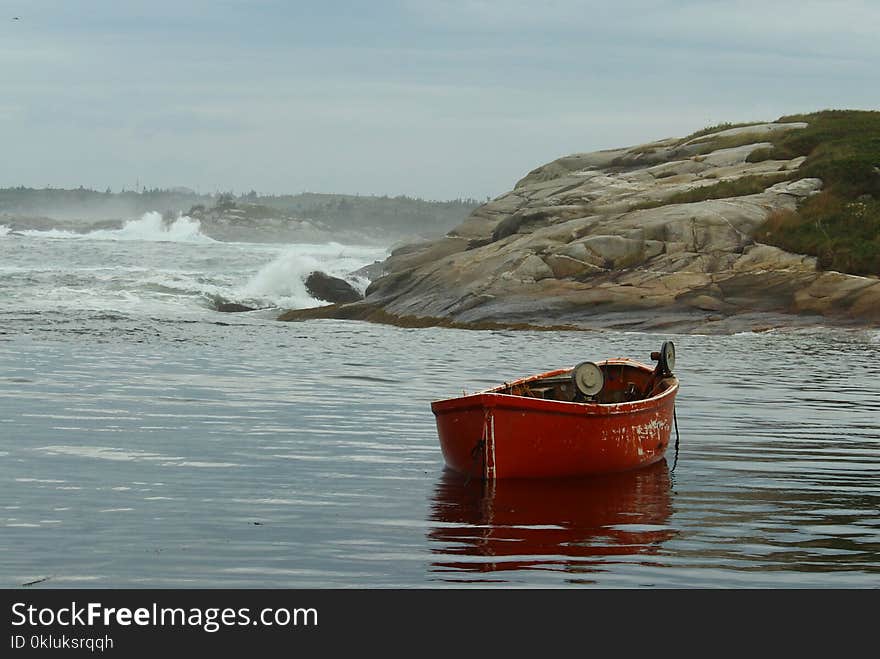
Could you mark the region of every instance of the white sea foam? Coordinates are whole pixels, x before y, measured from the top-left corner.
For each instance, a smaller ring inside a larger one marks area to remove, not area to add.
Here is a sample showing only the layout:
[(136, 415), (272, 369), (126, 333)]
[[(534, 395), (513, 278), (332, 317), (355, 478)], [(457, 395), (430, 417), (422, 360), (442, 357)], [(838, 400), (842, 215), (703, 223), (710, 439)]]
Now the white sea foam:
[(232, 302), (254, 307), (304, 308), (323, 304), (308, 295), (303, 281), (314, 269), (342, 278), (363, 289), (367, 280), (356, 280), (348, 273), (387, 255), (384, 248), (342, 245), (337, 243), (289, 245), (214, 241), (201, 234), (198, 222), (185, 216), (164, 223), (159, 213), (149, 213), (118, 228), (97, 230), (87, 234), (57, 230), (48, 231), (28, 230), (24, 234), (39, 237), (30, 244), (22, 245), (33, 253), (15, 252), (25, 260), (1, 263), (0, 309), (67, 310), (105, 312), (162, 317), (199, 317), (214, 313), (217, 303)]
[(363, 291), (368, 279), (347, 277), (348, 273), (372, 259), (380, 258), (385, 253), (375, 248), (343, 246), (335, 242), (323, 245), (305, 244), (292, 246), (265, 265), (243, 286), (233, 293), (232, 298), (285, 307), (298, 308), (327, 304), (308, 295), (304, 282), (307, 276), (314, 271), (321, 271), (333, 276), (344, 278)]
[(260, 302), (269, 303), (279, 306), (299, 307), (314, 306), (325, 303), (313, 299), (306, 290), (304, 280), (310, 272), (321, 269), (321, 263), (314, 257), (303, 253), (300, 245), (289, 249), (264, 266), (238, 291), (234, 292), (233, 297)]
[(199, 221), (183, 214), (171, 222), (165, 222), (159, 212), (147, 212), (140, 219), (127, 221), (120, 230), (97, 230), (86, 235), (91, 238), (117, 240), (133, 240), (163, 242), (216, 242), (201, 233)]
[(50, 230), (25, 230), (20, 233), (27, 236), (45, 238), (66, 239), (110, 240), (127, 241), (208, 243), (216, 241), (201, 233), (199, 220), (183, 215), (167, 223), (159, 212), (152, 211), (146, 213), (140, 218), (127, 221), (120, 229), (102, 229), (84, 233), (54, 229)]
[(0, 225), (0, 238), (9, 234), (11, 230), (11, 228), (5, 225)]
[(32, 229), (28, 230), (21, 230), (19, 233), (24, 236), (44, 238), (62, 239), (63, 238), (83, 238), (85, 234), (76, 233), (76, 232), (53, 229), (49, 230), (41, 230)]

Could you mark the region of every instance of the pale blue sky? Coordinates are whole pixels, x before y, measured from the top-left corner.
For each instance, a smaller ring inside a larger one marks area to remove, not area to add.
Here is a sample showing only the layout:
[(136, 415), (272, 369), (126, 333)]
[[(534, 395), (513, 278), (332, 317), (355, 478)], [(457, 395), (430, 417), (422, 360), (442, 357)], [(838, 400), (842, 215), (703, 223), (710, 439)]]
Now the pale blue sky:
[(293, 193), (304, 191), (415, 195), (435, 199), (494, 196), (507, 190), (530, 169), (567, 153), (615, 147), (686, 133), (717, 122), (776, 118), (784, 114), (828, 108), (880, 109), (880, 38), (880, 2), (668, 2), (661, 0), (617, 2), (454, 0), (377, 0), (369, 2), (221, 1), (0, 0), (0, 186), (132, 188), (137, 180), (150, 187), (188, 186), (203, 192), (223, 190)]

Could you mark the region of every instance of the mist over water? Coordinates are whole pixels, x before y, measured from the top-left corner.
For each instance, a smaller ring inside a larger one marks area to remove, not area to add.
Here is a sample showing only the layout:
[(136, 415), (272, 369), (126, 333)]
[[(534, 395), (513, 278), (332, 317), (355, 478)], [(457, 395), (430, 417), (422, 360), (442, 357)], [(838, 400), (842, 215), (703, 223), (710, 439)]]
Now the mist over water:
[[(182, 217), (166, 224), (150, 214), (124, 226), (81, 234), (0, 230), (0, 557), (0, 585), (178, 587), (568, 586), (649, 587), (876, 587), (880, 579), (880, 397), (877, 368), (880, 332), (823, 329), (724, 336), (673, 336), (616, 332), (528, 332), (398, 328), (346, 321), (279, 323), (277, 306), (311, 305), (301, 275), (317, 268), (342, 277), (386, 254), (382, 249), (342, 245), (224, 243), (200, 237), (198, 225)], [(521, 483), (466, 481), (444, 470), (429, 402), (589, 359), (624, 356), (644, 360), (669, 337), (678, 345), (680, 454), (652, 468), (606, 478)], [(218, 298), (274, 308), (243, 314), (219, 314), (212, 306)]]

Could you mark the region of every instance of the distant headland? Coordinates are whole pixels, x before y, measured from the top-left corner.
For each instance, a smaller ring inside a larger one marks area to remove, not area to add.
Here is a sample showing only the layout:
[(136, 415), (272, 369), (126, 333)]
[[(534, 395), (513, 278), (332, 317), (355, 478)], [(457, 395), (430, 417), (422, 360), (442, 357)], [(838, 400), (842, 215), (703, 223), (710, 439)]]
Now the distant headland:
[(0, 224), (11, 229), (61, 230), (82, 232), (119, 227), (127, 220), (154, 211), (163, 214), (167, 221), (184, 214), (198, 220), (205, 235), (218, 240), (265, 242), (339, 242), (386, 245), (401, 241), (440, 236), (463, 220), (480, 203), (472, 199), (432, 201), (401, 195), (393, 196), (310, 193), (279, 195), (258, 194), (254, 191), (237, 195), (230, 191), (213, 194), (202, 194), (187, 188), (153, 189), (143, 188), (114, 192), (108, 189), (103, 192), (86, 188), (31, 188), (19, 186), (0, 189)]

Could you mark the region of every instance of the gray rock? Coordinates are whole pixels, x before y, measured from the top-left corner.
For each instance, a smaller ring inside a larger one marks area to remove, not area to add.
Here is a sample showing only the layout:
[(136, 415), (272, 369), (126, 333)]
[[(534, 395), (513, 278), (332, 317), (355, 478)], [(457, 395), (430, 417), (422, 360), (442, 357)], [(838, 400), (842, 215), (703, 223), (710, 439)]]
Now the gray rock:
[(364, 298), (361, 293), (345, 280), (331, 276), (319, 271), (313, 271), (305, 280), (305, 285), (308, 292), (313, 298), (333, 303), (339, 303), (344, 304), (358, 301)]
[(551, 269), (553, 274), (556, 278), (561, 279), (580, 276), (586, 273), (593, 274), (600, 273), (603, 269), (591, 263), (562, 254), (551, 254), (544, 259), (547, 264)]
[(514, 276), (522, 280), (526, 280), (530, 279), (536, 281), (554, 276), (553, 270), (537, 255), (529, 255), (514, 271)]
[(351, 276), (368, 278), (372, 282), (384, 275), (386, 271), (384, 261), (376, 261), (363, 267), (362, 267), (350, 273)]
[[(790, 325), (804, 325), (820, 317), (880, 324), (880, 279), (816, 271), (816, 259), (756, 243), (753, 234), (773, 210), (793, 210), (801, 200), (821, 190), (821, 180), (795, 177), (804, 158), (745, 162), (749, 152), (766, 146), (769, 133), (801, 129), (804, 125), (772, 123), (732, 129), (686, 141), (668, 139), (625, 149), (567, 156), (535, 169), (517, 183), (515, 189), (481, 206), (443, 239), (396, 251), (384, 264), (386, 275), (371, 283), (362, 309), (380, 309), (385, 317), (434, 318), (444, 322), (562, 324), (596, 328), (651, 330), (729, 332), (772, 326), (787, 318)], [(767, 188), (758, 194), (677, 204), (665, 203), (672, 195), (746, 177), (767, 177)], [(713, 139), (755, 135), (752, 143), (710, 151)], [(781, 173), (788, 173), (789, 180), (778, 182)]]
[(625, 268), (643, 262), (645, 258), (645, 246), (643, 240), (635, 240), (616, 235), (599, 235), (586, 237), (579, 242), (586, 248), (588, 254), (592, 253), (594, 257), (603, 261), (603, 265), (607, 268)]
[(216, 308), (217, 312), (231, 313), (235, 313), (255, 311), (255, 308), (236, 303), (219, 303)]

